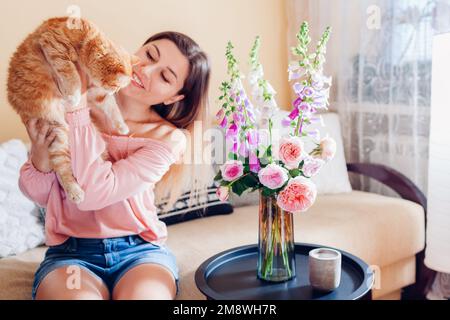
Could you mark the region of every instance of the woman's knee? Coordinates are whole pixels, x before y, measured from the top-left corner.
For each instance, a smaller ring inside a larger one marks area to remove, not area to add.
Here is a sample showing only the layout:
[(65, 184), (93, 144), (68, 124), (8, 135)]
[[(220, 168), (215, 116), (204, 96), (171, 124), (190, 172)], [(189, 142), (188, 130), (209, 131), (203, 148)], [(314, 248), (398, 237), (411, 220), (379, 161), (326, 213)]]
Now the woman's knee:
[(171, 300), (175, 298), (176, 294), (176, 280), (170, 271), (161, 265), (148, 263), (138, 265), (127, 271), (117, 283), (113, 290), (112, 297), (113, 300)]
[(42, 280), (36, 291), (36, 300), (109, 300), (109, 291), (103, 281), (77, 265), (73, 266), (64, 266), (56, 269), (47, 274)]

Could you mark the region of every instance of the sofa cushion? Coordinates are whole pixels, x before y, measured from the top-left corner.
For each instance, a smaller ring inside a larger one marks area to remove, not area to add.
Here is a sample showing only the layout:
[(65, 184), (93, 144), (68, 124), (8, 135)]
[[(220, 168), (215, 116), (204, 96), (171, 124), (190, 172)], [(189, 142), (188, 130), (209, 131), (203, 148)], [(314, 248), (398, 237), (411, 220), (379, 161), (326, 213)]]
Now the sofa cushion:
[[(320, 195), (307, 214), (294, 215), (295, 241), (314, 243), (338, 248), (359, 256), (369, 264), (379, 266), (381, 271), (398, 262), (407, 261), (424, 248), (424, 213), (422, 207), (410, 201), (359, 191), (353, 191), (349, 193), (326, 195)], [(202, 262), (219, 252), (238, 246), (256, 243), (258, 235), (258, 206), (235, 208), (233, 215), (220, 215), (169, 226), (168, 246), (175, 254), (180, 271), (180, 293), (177, 299), (203, 299), (202, 295), (195, 286), (194, 277), (195, 271)], [(45, 247), (40, 247), (17, 257), (0, 260), (0, 299), (29, 299), (34, 272), (44, 255)], [(382, 283), (390, 291), (396, 290), (398, 286), (410, 284), (414, 277), (409, 262), (406, 272), (401, 264), (394, 269), (402, 274), (392, 274), (382, 279), (403, 279), (392, 284)]]
[(14, 139), (0, 144), (0, 248), (0, 258), (19, 254), (44, 243), (44, 230), (42, 225), (39, 220), (39, 211), (37, 206), (23, 194), (18, 185), (19, 173), (20, 169), (28, 158), (26, 145), (20, 139)]
[(31, 299), (31, 290), (34, 278), (34, 274), (39, 264), (43, 260), (47, 246), (40, 246), (38, 247), (27, 251), (19, 255), (0, 259), (0, 300), (26, 300)]

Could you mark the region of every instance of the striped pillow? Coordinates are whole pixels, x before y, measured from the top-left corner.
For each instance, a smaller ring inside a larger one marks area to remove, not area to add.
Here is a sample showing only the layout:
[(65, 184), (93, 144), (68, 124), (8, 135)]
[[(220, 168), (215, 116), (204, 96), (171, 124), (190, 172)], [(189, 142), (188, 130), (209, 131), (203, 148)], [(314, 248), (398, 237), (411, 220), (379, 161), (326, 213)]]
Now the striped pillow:
[(163, 208), (166, 202), (156, 205), (159, 211), (158, 216), (160, 220), (166, 223), (166, 225), (170, 225), (195, 219), (210, 216), (226, 214), (229, 214), (233, 212), (233, 206), (228, 202), (224, 202), (220, 201), (216, 194), (217, 185), (213, 183), (202, 196), (201, 194), (198, 202), (191, 205), (188, 204), (189, 196), (189, 192), (184, 193), (175, 203), (172, 209), (168, 211), (163, 211)]

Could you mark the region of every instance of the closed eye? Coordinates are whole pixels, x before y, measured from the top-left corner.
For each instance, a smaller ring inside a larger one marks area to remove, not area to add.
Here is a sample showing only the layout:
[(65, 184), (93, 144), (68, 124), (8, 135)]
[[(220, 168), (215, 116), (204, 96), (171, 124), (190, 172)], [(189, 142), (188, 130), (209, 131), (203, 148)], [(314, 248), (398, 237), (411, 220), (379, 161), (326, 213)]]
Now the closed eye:
[[(152, 61), (156, 61), (155, 60), (151, 55), (149, 51), (147, 49), (146, 53), (147, 57)], [(163, 80), (164, 81), (167, 83), (169, 83), (168, 79), (162, 74), (164, 73), (161, 73), (161, 77)]]
[(149, 52), (150, 51), (146, 51), (147, 56), (151, 61), (155, 61), (155, 60), (151, 55)]

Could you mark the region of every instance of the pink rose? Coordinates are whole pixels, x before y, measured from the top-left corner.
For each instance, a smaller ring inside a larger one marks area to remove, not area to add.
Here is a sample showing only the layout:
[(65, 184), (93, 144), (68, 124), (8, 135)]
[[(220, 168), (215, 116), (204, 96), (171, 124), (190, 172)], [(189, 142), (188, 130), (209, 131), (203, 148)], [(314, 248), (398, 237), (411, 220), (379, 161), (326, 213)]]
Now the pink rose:
[(327, 162), (331, 160), (334, 156), (336, 152), (336, 144), (335, 140), (329, 137), (324, 137), (321, 141), (319, 145), (321, 151), (319, 157), (321, 159)]
[(306, 157), (302, 169), (303, 173), (306, 177), (310, 178), (316, 175), (320, 170), (325, 163), (322, 159), (310, 157)]
[(283, 186), (288, 179), (288, 174), (287, 170), (276, 164), (269, 164), (258, 172), (258, 176), (260, 183), (272, 190), (277, 189)]
[(225, 186), (221, 186), (216, 190), (216, 194), (220, 200), (221, 201), (226, 201), (228, 199), (229, 195), (229, 188)]
[(317, 190), (315, 184), (310, 180), (300, 176), (294, 178), (289, 181), (287, 186), (278, 194), (277, 199), (277, 203), (283, 210), (294, 213), (300, 212), (304, 212), (308, 209), (314, 204), (317, 194)]
[(220, 168), (222, 175), (223, 180), (227, 181), (231, 181), (235, 180), (243, 175), (244, 168), (242, 162), (237, 160), (230, 160), (223, 164)]
[(289, 137), (284, 137), (280, 140), (279, 155), (278, 153), (279, 158), (285, 165), (289, 169), (298, 168), (299, 164), (303, 158), (305, 154), (303, 141), (299, 137), (295, 137), (287, 136)]

